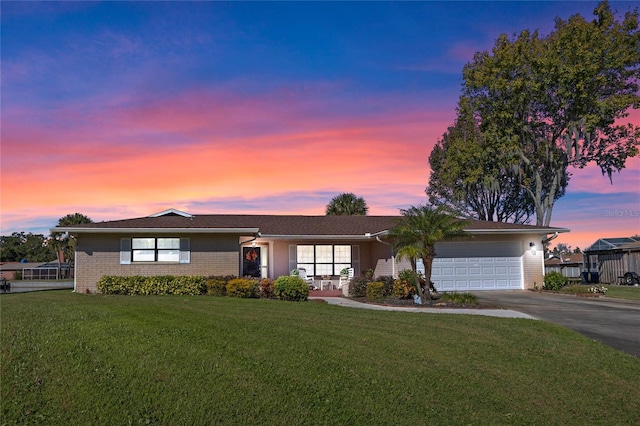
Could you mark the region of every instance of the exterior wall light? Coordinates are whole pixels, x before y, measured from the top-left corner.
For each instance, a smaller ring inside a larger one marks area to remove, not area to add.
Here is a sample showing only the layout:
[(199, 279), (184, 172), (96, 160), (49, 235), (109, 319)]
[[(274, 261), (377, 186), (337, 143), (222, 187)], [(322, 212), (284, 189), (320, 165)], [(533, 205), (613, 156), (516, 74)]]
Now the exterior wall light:
[(529, 245), (531, 254), (534, 255), (536, 255), (536, 246), (534, 242), (530, 242)]

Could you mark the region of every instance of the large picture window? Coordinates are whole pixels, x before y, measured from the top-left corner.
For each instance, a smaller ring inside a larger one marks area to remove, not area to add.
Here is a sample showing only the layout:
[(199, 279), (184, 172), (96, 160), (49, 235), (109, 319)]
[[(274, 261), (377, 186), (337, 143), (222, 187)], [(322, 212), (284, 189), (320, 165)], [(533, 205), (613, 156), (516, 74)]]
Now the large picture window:
[(133, 262), (154, 262), (177, 263), (190, 263), (190, 244), (188, 238), (170, 237), (141, 237), (137, 238), (123, 238), (121, 241), (121, 249), (120, 254), (121, 264), (129, 264)]
[(342, 268), (348, 268), (352, 267), (352, 254), (350, 245), (298, 245), (296, 248), (296, 268), (305, 268), (308, 276), (339, 275)]

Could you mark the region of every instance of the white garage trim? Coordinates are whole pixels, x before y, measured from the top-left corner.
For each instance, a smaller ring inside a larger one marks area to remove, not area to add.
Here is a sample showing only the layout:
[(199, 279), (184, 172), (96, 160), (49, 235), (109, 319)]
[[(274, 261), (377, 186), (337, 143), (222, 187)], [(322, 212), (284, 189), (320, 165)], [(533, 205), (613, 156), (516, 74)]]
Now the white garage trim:
[(517, 257), (470, 257), (466, 258), (434, 258), (432, 273), (432, 280), (439, 291), (462, 291), (485, 290), (499, 290), (522, 289), (523, 285), (522, 260)]

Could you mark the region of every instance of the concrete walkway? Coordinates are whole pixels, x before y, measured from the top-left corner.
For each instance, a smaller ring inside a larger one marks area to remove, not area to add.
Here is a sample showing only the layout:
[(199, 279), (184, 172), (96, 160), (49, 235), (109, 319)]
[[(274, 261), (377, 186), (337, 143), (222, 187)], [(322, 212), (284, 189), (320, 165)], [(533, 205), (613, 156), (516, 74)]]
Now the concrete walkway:
[(311, 297), (308, 299), (321, 299), (332, 305), (375, 310), (383, 310), (439, 314), (437, 313), (456, 314), (479, 315), (506, 318), (513, 318), (538, 319), (533, 316), (513, 310), (497, 309), (463, 309), (445, 308), (423, 307), (409, 307), (387, 306), (364, 303), (341, 297)]

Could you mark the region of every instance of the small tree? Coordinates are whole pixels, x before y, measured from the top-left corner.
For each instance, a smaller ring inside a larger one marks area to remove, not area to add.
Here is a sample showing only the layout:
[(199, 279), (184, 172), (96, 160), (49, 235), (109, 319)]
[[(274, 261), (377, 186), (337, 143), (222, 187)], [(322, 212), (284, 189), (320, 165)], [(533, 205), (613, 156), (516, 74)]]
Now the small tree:
[[(49, 240), (50, 245), (56, 253), (59, 262), (58, 269), (65, 260), (67, 260), (70, 266), (73, 262), (77, 240), (75, 236), (67, 233), (51, 232), (51, 236)], [(59, 227), (93, 223), (93, 220), (89, 218), (89, 217), (79, 213), (72, 214), (69, 214), (59, 219), (57, 225)]]
[(326, 215), (366, 215), (368, 212), (368, 207), (365, 201), (362, 197), (359, 197), (352, 193), (342, 193), (332, 199), (326, 207)]
[(463, 238), (470, 236), (463, 228), (467, 223), (467, 221), (456, 218), (451, 210), (443, 206), (436, 207), (425, 205), (420, 205), (401, 210), (402, 216), (390, 231), (390, 237), (395, 240), (394, 245), (399, 252), (406, 249), (407, 256), (417, 258), (419, 255), (423, 262), (425, 270), (425, 278), (427, 285), (427, 289), (424, 293), (418, 280), (417, 284), (417, 291), (423, 301), (432, 300), (429, 291), (433, 259), (436, 257), (435, 244), (440, 241)]

